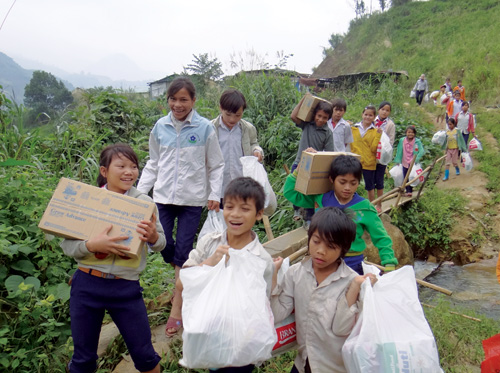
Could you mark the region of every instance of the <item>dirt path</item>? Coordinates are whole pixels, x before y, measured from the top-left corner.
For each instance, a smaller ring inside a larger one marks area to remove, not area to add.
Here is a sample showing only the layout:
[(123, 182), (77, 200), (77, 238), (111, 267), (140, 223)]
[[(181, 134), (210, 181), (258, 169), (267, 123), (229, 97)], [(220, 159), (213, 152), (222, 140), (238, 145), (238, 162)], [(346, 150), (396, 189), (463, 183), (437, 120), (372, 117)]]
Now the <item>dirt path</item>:
[[(498, 254), (497, 243), (488, 240), (483, 232), (489, 228), (494, 232), (500, 232), (500, 210), (499, 206), (488, 207), (487, 203), (492, 197), (486, 186), (488, 180), (485, 174), (479, 170), (479, 162), (472, 151), (470, 154), (473, 160), (473, 169), (469, 172), (460, 166), (460, 175), (455, 175), (454, 167), (450, 167), (450, 176), (448, 181), (441, 181), (444, 174), (444, 165), (438, 181), (436, 185), (440, 188), (447, 189), (457, 189), (467, 199), (466, 214), (460, 217), (451, 234), (453, 250), (457, 253), (456, 264), (464, 264), (483, 259), (489, 259)], [(498, 152), (498, 141), (487, 131), (478, 126), (477, 133), (481, 141)], [(442, 130), (444, 125), (435, 123), (434, 115), (427, 114), (437, 130)]]

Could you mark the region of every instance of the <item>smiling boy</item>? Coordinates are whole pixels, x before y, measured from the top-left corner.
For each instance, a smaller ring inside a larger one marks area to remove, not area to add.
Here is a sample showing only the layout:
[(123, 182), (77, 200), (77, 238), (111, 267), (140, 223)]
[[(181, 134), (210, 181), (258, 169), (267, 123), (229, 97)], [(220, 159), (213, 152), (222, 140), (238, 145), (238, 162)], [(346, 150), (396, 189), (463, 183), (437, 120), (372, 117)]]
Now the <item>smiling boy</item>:
[[(231, 248), (238, 250), (243, 249), (247, 250), (266, 262), (266, 268), (264, 274), (267, 286), (266, 293), (269, 298), (271, 292), (272, 278), (274, 268), (272, 258), (259, 241), (258, 236), (251, 230), (256, 221), (262, 219), (265, 200), (264, 188), (254, 179), (247, 177), (239, 177), (230, 182), (225, 192), (223, 215), (228, 228), (223, 232), (215, 232), (207, 234), (198, 241), (196, 249), (190, 252), (189, 257), (183, 268), (199, 265), (215, 266)], [(176, 323), (167, 324), (166, 332), (167, 336), (175, 335), (182, 325), (182, 284), (179, 279), (176, 284), (176, 289), (170, 317)]]

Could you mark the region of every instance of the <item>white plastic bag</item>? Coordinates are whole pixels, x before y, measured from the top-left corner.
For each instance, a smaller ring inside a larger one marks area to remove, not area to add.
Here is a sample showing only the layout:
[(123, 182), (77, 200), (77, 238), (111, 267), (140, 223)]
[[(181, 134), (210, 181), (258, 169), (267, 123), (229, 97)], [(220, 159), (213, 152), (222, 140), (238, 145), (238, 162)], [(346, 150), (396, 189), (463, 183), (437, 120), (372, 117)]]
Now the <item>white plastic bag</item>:
[(205, 221), (200, 231), (198, 236), (198, 240), (202, 238), (206, 234), (214, 232), (223, 232), (226, 228), (226, 224), (223, 215), (223, 211), (221, 208), (218, 213), (214, 210), (209, 210)]
[(471, 150), (483, 150), (483, 148), (481, 143), (475, 136), (469, 143), (468, 149)]
[(342, 351), (345, 366), (348, 372), (424, 372), (428, 373), (441, 372), (437, 347), (433, 334), (425, 318), (418, 296), (414, 271), (411, 266), (405, 266), (400, 269), (386, 274), (379, 278), (378, 282), (372, 287), (368, 278), (362, 285), (360, 297), (363, 302), (363, 309), (350, 335), (343, 346)]
[(464, 170), (468, 171), (472, 170), (473, 166), (472, 158), (471, 158), (469, 153), (465, 152), (462, 152), (462, 166), (466, 169)]
[(415, 98), (416, 96), (416, 92), (417, 91), (413, 90), (410, 92), (410, 96), (408, 97), (412, 98)]
[(446, 142), (447, 138), (446, 131), (442, 130), (437, 132), (433, 135), (432, 142), (433, 143), (442, 146)]
[(243, 176), (252, 178), (257, 181), (263, 186), (266, 197), (264, 207), (264, 214), (269, 216), (273, 214), (277, 206), (277, 202), (275, 194), (268, 180), (267, 173), (262, 164), (258, 161), (257, 157), (251, 156), (245, 156), (240, 158), (242, 166)]
[(401, 186), (404, 180), (403, 172), (403, 168), (401, 164), (400, 164), (391, 168), (391, 170), (389, 172), (394, 182), (394, 187), (398, 187)]
[(417, 186), (425, 180), (425, 175), (423, 174), (423, 170), (421, 164), (417, 163), (415, 163), (412, 168), (410, 174), (408, 181), (410, 181), (419, 176), (419, 178), (409, 185), (413, 186), (411, 187), (415, 187)]
[(183, 341), (183, 356), (179, 364), (189, 368), (216, 368), (254, 364), (271, 358), (271, 351), (277, 340), (273, 317), (266, 291), (266, 283), (263, 276), (266, 266), (265, 261), (243, 249), (239, 250), (229, 249), (229, 260), (226, 264), (226, 256), (214, 267), (208, 266), (196, 266), (180, 270), (180, 278), (184, 286), (182, 315), (184, 330), (182, 335)]
[(376, 158), (378, 163), (383, 165), (387, 165), (392, 159), (393, 152), (393, 148), (390, 142), (390, 139), (388, 135), (384, 132), (383, 132), (379, 143), (377, 149)]
[(429, 93), (428, 93), (424, 95), (423, 101), (424, 103), (428, 103), (429, 101)]

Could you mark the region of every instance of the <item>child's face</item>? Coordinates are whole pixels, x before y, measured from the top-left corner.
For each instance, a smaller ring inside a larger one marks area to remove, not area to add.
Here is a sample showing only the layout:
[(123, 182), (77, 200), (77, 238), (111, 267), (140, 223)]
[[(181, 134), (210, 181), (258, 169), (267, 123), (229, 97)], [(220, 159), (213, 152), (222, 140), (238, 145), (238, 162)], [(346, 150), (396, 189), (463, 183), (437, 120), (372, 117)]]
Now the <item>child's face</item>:
[(172, 96), (168, 97), (168, 103), (173, 115), (177, 120), (181, 121), (185, 120), (191, 111), (195, 103), (195, 99), (191, 98), (189, 93), (184, 87)]
[(100, 166), (100, 174), (107, 179), (107, 188), (111, 191), (123, 194), (127, 192), (134, 184), (138, 178), (139, 172), (138, 165), (133, 162), (122, 154), (114, 155), (108, 167)]
[(223, 215), (227, 226), (227, 233), (236, 236), (240, 236), (249, 233), (257, 220), (261, 219), (263, 215), (263, 210), (256, 211), (256, 205), (254, 199), (247, 199), (246, 201), (240, 198), (229, 197), (224, 199)]
[(336, 196), (340, 203), (345, 204), (351, 200), (359, 185), (358, 179), (352, 174), (341, 175), (337, 176), (333, 182), (333, 188)]
[(334, 109), (333, 107), (332, 121), (336, 123), (337, 123), (341, 120), (345, 113), (345, 109), (343, 108), (339, 108), (335, 107)]
[(308, 245), (310, 254), (312, 261), (313, 268), (325, 270), (330, 269), (336, 270), (336, 262), (341, 255), (341, 251), (340, 247), (324, 240), (316, 230), (312, 235)]
[(321, 127), (325, 125), (327, 122), (329, 118), (329, 116), (326, 112), (322, 110), (318, 110), (316, 113), (314, 121), (315, 121), (317, 127)]
[(231, 129), (241, 120), (243, 113), (244, 112), (243, 107), (240, 107), (236, 113), (233, 113), (227, 110), (222, 109), (222, 107), (219, 109), (221, 110), (222, 120), (225, 125)]
[(378, 114), (379, 118), (383, 120), (387, 118), (389, 116), (391, 112), (391, 107), (388, 105), (386, 105), (379, 109), (379, 110)]
[(362, 113), (363, 124), (368, 125), (369, 125), (374, 121), (375, 117), (375, 112), (372, 110), (364, 110), (363, 115)]
[(462, 111), (465, 113), (468, 111), (469, 107), (469, 105), (468, 104), (464, 104), (462, 107)]
[(456, 99), (457, 101), (460, 100), (460, 93), (458, 93), (454, 94), (455, 101)]
[(406, 133), (406, 137), (411, 141), (414, 137), (415, 139), (415, 134), (413, 130), (407, 130)]
[(450, 121), (448, 123), (448, 127), (451, 131), (452, 130), (455, 128), (455, 123), (454, 123)]

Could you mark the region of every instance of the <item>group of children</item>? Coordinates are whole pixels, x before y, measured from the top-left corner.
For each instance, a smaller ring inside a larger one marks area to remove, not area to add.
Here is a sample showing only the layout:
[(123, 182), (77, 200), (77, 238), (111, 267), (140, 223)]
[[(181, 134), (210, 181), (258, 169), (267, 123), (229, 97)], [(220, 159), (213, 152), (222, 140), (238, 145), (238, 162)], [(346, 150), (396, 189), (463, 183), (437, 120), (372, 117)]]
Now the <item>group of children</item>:
[[(239, 157), (252, 154), (261, 161), (264, 154), (258, 143), (256, 129), (252, 124), (242, 119), (246, 104), (244, 96), (237, 90), (226, 90), (220, 98), (220, 115), (210, 122), (193, 110), (196, 99), (194, 84), (187, 78), (178, 78), (168, 87), (167, 96), (170, 113), (157, 121), (149, 137), (149, 159), (142, 173), (137, 189), (133, 186), (140, 175), (137, 157), (130, 146), (122, 144), (111, 145), (101, 152), (98, 185), (111, 191), (150, 201), (147, 194), (153, 187), (153, 198), (158, 208), (150, 221), (142, 221), (137, 228), (145, 245), (137, 260), (126, 257), (127, 248), (120, 243), (125, 237), (109, 237), (110, 226), (98, 236), (87, 241), (65, 240), (61, 244), (66, 254), (75, 258), (79, 266), (73, 278), (70, 306), (72, 328), (75, 350), (69, 366), (69, 372), (90, 372), (96, 368), (97, 347), (104, 311), (108, 310), (123, 336), (137, 369), (142, 372), (159, 372), (159, 358), (151, 343), (151, 335), (138, 278), (145, 266), (148, 249), (160, 251), (165, 261), (175, 267), (175, 288), (170, 316), (166, 326), (167, 336), (175, 335), (182, 326), (182, 284), (178, 276), (182, 268), (199, 265), (215, 266), (228, 252), (229, 248), (247, 250), (265, 262), (266, 293), (270, 300), (276, 323), (286, 317), (295, 309), (298, 349), (293, 372), (326, 371), (331, 372), (344, 371), (341, 349), (355, 322), (361, 283), (368, 277), (374, 284), (375, 276), (363, 274), (362, 263), (366, 245), (361, 235), (367, 230), (380, 255), (385, 271), (393, 271), (398, 263), (392, 248), (392, 241), (378, 216), (379, 205), (375, 207), (369, 202), (383, 193), (385, 166), (376, 163), (376, 149), (384, 131), (393, 146), (395, 139), (395, 124), (390, 118), (391, 104), (384, 101), (377, 108), (368, 105), (363, 111), (361, 122), (351, 127), (343, 118), (347, 105), (343, 99), (317, 105), (312, 122), (302, 123), (292, 112), (292, 118), (302, 131), (297, 158), (284, 186), (284, 196), (295, 205), (311, 211), (308, 233), (308, 254), (304, 260), (290, 267), (281, 284), (277, 285), (276, 276), (282, 262), (281, 258), (272, 259), (260, 243), (252, 227), (263, 215), (265, 195), (262, 186), (251, 178), (243, 177)], [(348, 155), (337, 156), (330, 166), (329, 177), (334, 189), (322, 195), (303, 195), (295, 190), (296, 170), (302, 150), (315, 151), (351, 151), (360, 155), (361, 159)], [(395, 161), (407, 172), (413, 156), (421, 157), (424, 150), (414, 127), (410, 126), (398, 144)], [(193, 243), (204, 206), (211, 210), (222, 208), (227, 229), (223, 232), (209, 233), (199, 240), (193, 251)], [(245, 367), (230, 367), (217, 369), (221, 372), (252, 372), (253, 364)], [(355, 193), (363, 177), (369, 200)]]

